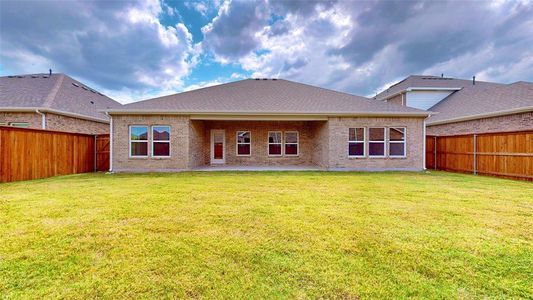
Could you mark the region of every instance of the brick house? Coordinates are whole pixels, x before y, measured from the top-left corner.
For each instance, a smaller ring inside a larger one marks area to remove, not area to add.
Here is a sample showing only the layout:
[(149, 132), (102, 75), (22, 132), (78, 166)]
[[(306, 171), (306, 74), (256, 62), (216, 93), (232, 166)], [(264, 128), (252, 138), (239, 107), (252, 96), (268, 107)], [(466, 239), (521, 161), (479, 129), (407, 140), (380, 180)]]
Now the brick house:
[(0, 77), (0, 125), (35, 128), (92, 134), (100, 134), (109, 133), (109, 117), (100, 111), (104, 109), (120, 107), (121, 104), (64, 74), (53, 74), (35, 74)]
[(244, 169), (252, 167), (360, 170), (422, 170), (424, 166), (425, 120), (430, 112), (374, 100), (280, 79), (247, 79), (235, 82), (128, 104), (118, 108), (104, 110), (111, 116), (111, 171), (169, 171), (229, 167)]
[(377, 95), (374, 99), (420, 109), (428, 110), (435, 113), (426, 122), (428, 135), (449, 135), (533, 130), (533, 83), (520, 81), (510, 84), (504, 84), (488, 82), (469, 80), (423, 75), (412, 75), (397, 83)]

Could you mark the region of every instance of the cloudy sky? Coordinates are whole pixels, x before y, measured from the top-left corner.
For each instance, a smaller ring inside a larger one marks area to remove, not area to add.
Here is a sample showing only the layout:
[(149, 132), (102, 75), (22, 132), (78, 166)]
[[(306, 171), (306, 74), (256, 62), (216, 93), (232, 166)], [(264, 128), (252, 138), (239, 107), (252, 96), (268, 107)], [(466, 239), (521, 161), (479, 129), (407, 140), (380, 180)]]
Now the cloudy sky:
[(476, 75), (478, 79), (508, 83), (520, 80), (533, 81), (533, 1), (505, 1), (485, 2), (479, 1), (427, 2), (405, 1), (324, 2), (294, 1), (220, 1), (204, 2), (167, 1), (6, 1), (0, 2), (0, 74), (44, 73), (49, 69), (68, 74), (124, 103), (250, 77), (283, 78), (370, 97), (384, 87), (410, 74), (427, 74), (466, 78)]

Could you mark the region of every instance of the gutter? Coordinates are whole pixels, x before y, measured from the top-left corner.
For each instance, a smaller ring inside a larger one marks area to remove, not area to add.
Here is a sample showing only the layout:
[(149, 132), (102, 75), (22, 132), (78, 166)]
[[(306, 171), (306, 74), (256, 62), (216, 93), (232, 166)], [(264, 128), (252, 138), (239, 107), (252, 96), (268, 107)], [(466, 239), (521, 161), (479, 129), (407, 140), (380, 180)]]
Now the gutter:
[(355, 112), (351, 113), (345, 112), (268, 112), (230, 112), (224, 111), (220, 112), (212, 111), (205, 112), (199, 111), (183, 111), (161, 110), (129, 110), (112, 109), (103, 111), (109, 115), (185, 115), (208, 116), (267, 116), (271, 117), (282, 116), (317, 117), (329, 117), (333, 116), (344, 117), (376, 117), (380, 116), (413, 117), (426, 117), (435, 114), (434, 112), (426, 111), (400, 112)]
[(110, 118), (110, 134), (109, 153), (109, 172), (112, 172), (113, 170), (113, 120), (111, 115), (107, 112), (104, 113)]
[(46, 118), (45, 114), (39, 111), (39, 109), (36, 109), (35, 112), (40, 115), (41, 115), (41, 127), (42, 129), (46, 129)]
[(92, 117), (76, 113), (62, 111), (48, 108), (38, 107), (0, 107), (0, 112), (36, 112), (40, 114), (43, 113), (51, 113), (70, 117), (87, 120), (103, 123), (109, 124), (109, 120)]
[(432, 122), (428, 122), (429, 127), (430, 126), (446, 124), (472, 120), (484, 118), (503, 116), (513, 114), (529, 112), (533, 112), (533, 106), (529, 106), (527, 107), (518, 108), (512, 109), (499, 111), (472, 115), (462, 117), (446, 119)]

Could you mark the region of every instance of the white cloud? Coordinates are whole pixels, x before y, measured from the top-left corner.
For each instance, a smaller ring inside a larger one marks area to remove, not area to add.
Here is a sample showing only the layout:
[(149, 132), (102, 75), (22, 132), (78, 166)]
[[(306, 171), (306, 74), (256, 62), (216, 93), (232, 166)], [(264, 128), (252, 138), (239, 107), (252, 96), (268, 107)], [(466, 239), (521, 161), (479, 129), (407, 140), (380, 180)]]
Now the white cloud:
[(190, 73), (195, 53), (191, 34), (185, 25), (181, 23), (171, 26), (164, 26), (159, 19), (162, 15), (174, 10), (156, 0), (135, 2), (71, 2), (67, 5), (63, 2), (4, 2), (0, 11), (1, 32), (0, 37), (1, 47), (2, 68), (7, 71), (12, 70), (29, 73), (44, 72), (49, 68), (94, 82), (104, 89), (121, 91), (126, 90), (160, 89), (165, 90), (178, 89), (183, 86), (183, 79)]

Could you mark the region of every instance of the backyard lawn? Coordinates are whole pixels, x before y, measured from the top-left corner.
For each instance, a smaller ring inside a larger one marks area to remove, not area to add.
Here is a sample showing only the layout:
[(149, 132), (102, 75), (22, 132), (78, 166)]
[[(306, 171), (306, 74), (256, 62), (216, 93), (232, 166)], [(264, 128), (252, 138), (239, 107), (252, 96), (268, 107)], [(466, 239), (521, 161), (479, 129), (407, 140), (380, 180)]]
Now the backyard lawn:
[(252, 172), (195, 172), (164, 174), (85, 174), (14, 183), (0, 184), (0, 298), (11, 299), (74, 298), (215, 298), (248, 299), (271, 298), (331, 298), (354, 299), (383, 298), (533, 298), (533, 183), (440, 172), (420, 173)]

